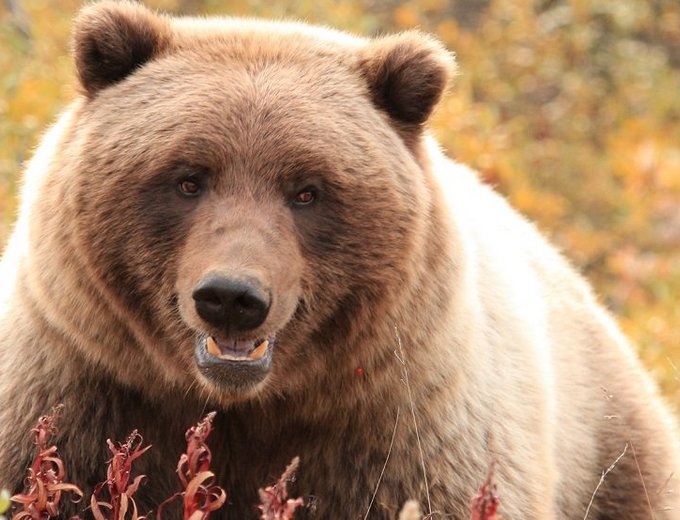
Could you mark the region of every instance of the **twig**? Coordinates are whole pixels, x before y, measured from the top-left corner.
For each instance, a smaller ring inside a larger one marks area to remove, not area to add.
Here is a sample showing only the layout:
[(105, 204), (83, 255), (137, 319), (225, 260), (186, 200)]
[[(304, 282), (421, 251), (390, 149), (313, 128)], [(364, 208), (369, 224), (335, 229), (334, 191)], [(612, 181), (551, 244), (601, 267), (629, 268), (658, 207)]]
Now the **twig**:
[(655, 495), (660, 495), (667, 487), (674, 475), (674, 472), (671, 472), (666, 480), (662, 486), (656, 491)]
[(401, 340), (397, 327), (394, 327), (399, 349), (399, 355), (395, 350), (395, 355), (402, 365), (404, 374), (404, 382), (407, 388), (411, 412), (416, 436), (425, 487), (428, 509), (428, 514), (432, 516), (432, 509), (429, 491), (429, 487), (424, 457), (421, 440), (419, 433), (415, 411), (415, 407), (409, 380), (407, 366), (405, 361), (405, 357)]
[(653, 520), (656, 518), (654, 513), (643, 476), (637, 458), (633, 443), (629, 441), (633, 455), (634, 459), (643, 488), (652, 519)]
[(30, 43), (31, 39), (31, 32), (29, 19), (21, 5), (21, 3), (17, 0), (4, 0), (5, 7), (11, 13), (11, 22), (14, 27), (25, 43)]
[(603, 482), (608, 473), (612, 471), (621, 458), (625, 455), (628, 447), (628, 443), (626, 443), (623, 451), (609, 467), (603, 472), (601, 477), (592, 495), (589, 503), (585, 513), (584, 520), (586, 520), (588, 516), (596, 494)]
[(678, 381), (680, 381), (680, 371), (678, 368), (669, 356), (666, 356), (667, 361), (668, 361), (672, 368), (674, 372), (674, 378)]
[(400, 416), (400, 407), (398, 407), (397, 410), (394, 427), (391, 438), (386, 458), (378, 479), (372, 497), (365, 515), (363, 520), (367, 519), (375, 499), (389, 460), (393, 447), (394, 443), (399, 420)]

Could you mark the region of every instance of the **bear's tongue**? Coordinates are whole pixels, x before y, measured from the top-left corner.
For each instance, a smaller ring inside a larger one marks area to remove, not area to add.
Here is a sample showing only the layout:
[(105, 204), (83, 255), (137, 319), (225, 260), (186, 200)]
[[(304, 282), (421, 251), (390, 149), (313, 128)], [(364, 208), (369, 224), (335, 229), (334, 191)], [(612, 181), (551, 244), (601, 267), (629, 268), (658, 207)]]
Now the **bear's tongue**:
[(233, 361), (258, 360), (262, 358), (266, 352), (269, 344), (268, 339), (250, 340), (234, 340), (222, 338), (208, 337), (206, 341), (206, 347), (208, 352), (212, 355), (221, 359)]

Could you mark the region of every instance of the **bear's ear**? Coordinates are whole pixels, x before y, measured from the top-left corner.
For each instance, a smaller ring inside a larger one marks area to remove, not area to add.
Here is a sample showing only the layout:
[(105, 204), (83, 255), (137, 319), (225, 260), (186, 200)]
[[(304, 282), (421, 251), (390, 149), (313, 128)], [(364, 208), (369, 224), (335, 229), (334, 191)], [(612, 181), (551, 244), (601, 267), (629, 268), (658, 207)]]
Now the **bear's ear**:
[(108, 0), (90, 5), (82, 9), (75, 21), (73, 35), (74, 58), (78, 77), (87, 95), (91, 97), (101, 89), (120, 81), (160, 53), (167, 45), (170, 31), (166, 21), (139, 4), (127, 1)]
[(364, 50), (361, 59), (361, 70), (368, 83), (375, 104), (397, 121), (409, 125), (420, 125), (427, 120), (441, 96), (456, 68), (454, 57), (437, 40), (417, 31), (411, 31), (373, 40)]

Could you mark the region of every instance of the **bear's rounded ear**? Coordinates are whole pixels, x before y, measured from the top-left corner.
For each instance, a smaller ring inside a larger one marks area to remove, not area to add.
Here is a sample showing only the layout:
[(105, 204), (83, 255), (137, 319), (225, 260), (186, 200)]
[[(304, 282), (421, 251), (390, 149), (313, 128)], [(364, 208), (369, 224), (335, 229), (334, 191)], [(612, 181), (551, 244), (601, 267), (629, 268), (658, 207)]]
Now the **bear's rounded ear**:
[(168, 43), (170, 31), (166, 21), (153, 13), (142, 5), (127, 1), (108, 0), (87, 6), (81, 10), (74, 23), (73, 36), (74, 59), (78, 77), (87, 95), (91, 97), (101, 89), (121, 81), (135, 70), (159, 54)]
[(361, 59), (361, 70), (368, 83), (375, 104), (397, 121), (409, 125), (420, 125), (426, 121), (439, 100), (451, 77), (456, 71), (455, 58), (437, 40), (417, 31), (410, 31), (405, 33), (372, 40), (364, 50)]

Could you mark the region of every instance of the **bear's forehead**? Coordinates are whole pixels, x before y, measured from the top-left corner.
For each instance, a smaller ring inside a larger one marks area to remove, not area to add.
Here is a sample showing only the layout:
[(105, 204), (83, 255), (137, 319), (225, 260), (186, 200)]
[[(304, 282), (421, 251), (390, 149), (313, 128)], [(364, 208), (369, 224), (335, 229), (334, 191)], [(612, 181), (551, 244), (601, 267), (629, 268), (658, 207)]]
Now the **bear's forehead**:
[(286, 142), (294, 142), (297, 136), (308, 141), (314, 136), (317, 143), (325, 135), (332, 137), (337, 129), (352, 127), (372, 115), (366, 87), (358, 77), (352, 80), (349, 72), (311, 69), (300, 63), (276, 60), (243, 61), (227, 56), (197, 60), (193, 55), (181, 51), (156, 60), (127, 80), (105, 92), (92, 104), (94, 125), (99, 120), (104, 128), (121, 125), (128, 127), (135, 125), (167, 133), (182, 128), (195, 130), (202, 134), (213, 132), (220, 134), (237, 132), (241, 134), (286, 131)]
[[(332, 171), (335, 167), (328, 158), (342, 156), (347, 164), (366, 153), (366, 128), (377, 128), (376, 122), (368, 121), (379, 116), (371, 108), (365, 86), (357, 76), (354, 87), (347, 79), (348, 72), (341, 73), (333, 82), (334, 72), (323, 73), (293, 61), (271, 58), (254, 62), (240, 60), (231, 55), (218, 55), (213, 58), (194, 59), (193, 53), (179, 49), (148, 64), (131, 77), (103, 92), (91, 104), (87, 128), (100, 149), (123, 149), (142, 164), (159, 164), (165, 161), (201, 164), (216, 171), (276, 172), (276, 176), (293, 175), (302, 168), (312, 171)], [(148, 173), (161, 168), (154, 166)]]
[(186, 18), (169, 19), (171, 28), (169, 42), (165, 50), (166, 55), (183, 54), (198, 62), (228, 63), (232, 66), (248, 67), (254, 69), (277, 63), (293, 67), (297, 66), (307, 71), (314, 71), (317, 75), (355, 69), (360, 49), (368, 44), (368, 40), (327, 28), (292, 22), (280, 22), (251, 19), (220, 18), (214, 19)]
[[(293, 145), (296, 141), (321, 143), (343, 138), (342, 133), (367, 126), (366, 118), (374, 116), (365, 83), (350, 63), (328, 60), (310, 35), (294, 36), (289, 42), (287, 33), (268, 35), (260, 29), (253, 31), (236, 27), (233, 32), (227, 29), (194, 36), (183, 34), (184, 39), (123, 81), (102, 92), (90, 105), (92, 125), (101, 126), (102, 135), (112, 128), (123, 127), (128, 135), (155, 132), (163, 135), (163, 141), (175, 140), (174, 136), (185, 134), (192, 138), (239, 134), (237, 142), (246, 145), (254, 139), (285, 142)], [(299, 52), (303, 47), (308, 53)], [(341, 52), (331, 48), (329, 52)]]
[[(163, 54), (168, 57), (176, 57), (178, 65), (184, 59), (184, 74), (205, 74), (214, 75), (243, 71), (260, 80), (259, 85), (269, 76), (278, 76), (274, 80), (280, 88), (289, 83), (301, 85), (318, 79), (326, 83), (326, 90), (334, 86), (351, 87), (352, 83), (360, 83), (358, 67), (360, 39), (318, 27), (306, 27), (300, 24), (247, 21), (241, 24), (227, 19), (226, 27), (218, 22), (204, 20), (205, 24), (215, 29), (207, 31), (202, 30), (204, 23), (197, 23), (196, 27), (174, 31), (172, 41)], [(327, 81), (332, 78), (337, 78), (337, 83)], [(185, 22), (181, 19), (177, 21), (180, 25)]]
[(298, 120), (325, 111), (345, 110), (359, 97), (367, 97), (367, 87), (358, 70), (358, 49), (365, 40), (332, 30), (291, 22), (268, 22), (260, 20), (177, 18), (172, 20), (172, 40), (157, 57), (148, 63), (111, 92), (111, 97), (137, 100), (145, 106), (165, 107), (174, 104), (178, 114), (190, 115), (202, 110), (231, 112), (224, 117), (241, 117), (260, 111), (258, 120), (272, 122), (276, 114), (294, 114)]
[(271, 46), (275, 48), (284, 49), (288, 46), (298, 49), (302, 47), (313, 48), (334, 53), (357, 50), (368, 43), (368, 39), (322, 26), (315, 26), (293, 21), (275, 21), (250, 18), (240, 18), (218, 17), (206, 19), (202, 18), (183, 17), (170, 19), (175, 41), (187, 44), (203, 42), (236, 41), (247, 43), (258, 43), (264, 47)]
[[(385, 145), (404, 151), (389, 115), (421, 122), (399, 107), (409, 101), (397, 94), (421, 88), (417, 78), (433, 79), (435, 75), (406, 67), (410, 59), (422, 60), (439, 51), (414, 35), (378, 41), (365, 39), (329, 29), (296, 23), (226, 18), (210, 19), (158, 17), (131, 4), (111, 4), (86, 11), (76, 30), (76, 66), (88, 99), (81, 110), (79, 130), (94, 150), (120, 150), (127, 169), (142, 172), (152, 171), (144, 166), (153, 163), (160, 172), (170, 160), (201, 164), (219, 170), (265, 171), (273, 161), (279, 171), (287, 169), (283, 163), (313, 163), (326, 171), (334, 168), (322, 165), (326, 158), (342, 158), (343, 168), (360, 170)], [(414, 95), (414, 105), (418, 111), (426, 97)], [(101, 52), (107, 51), (110, 66), (102, 68)], [(397, 80), (387, 83), (390, 68), (399, 73)], [(99, 160), (97, 153), (91, 155), (92, 163)], [(98, 30), (97, 22), (108, 30)]]

